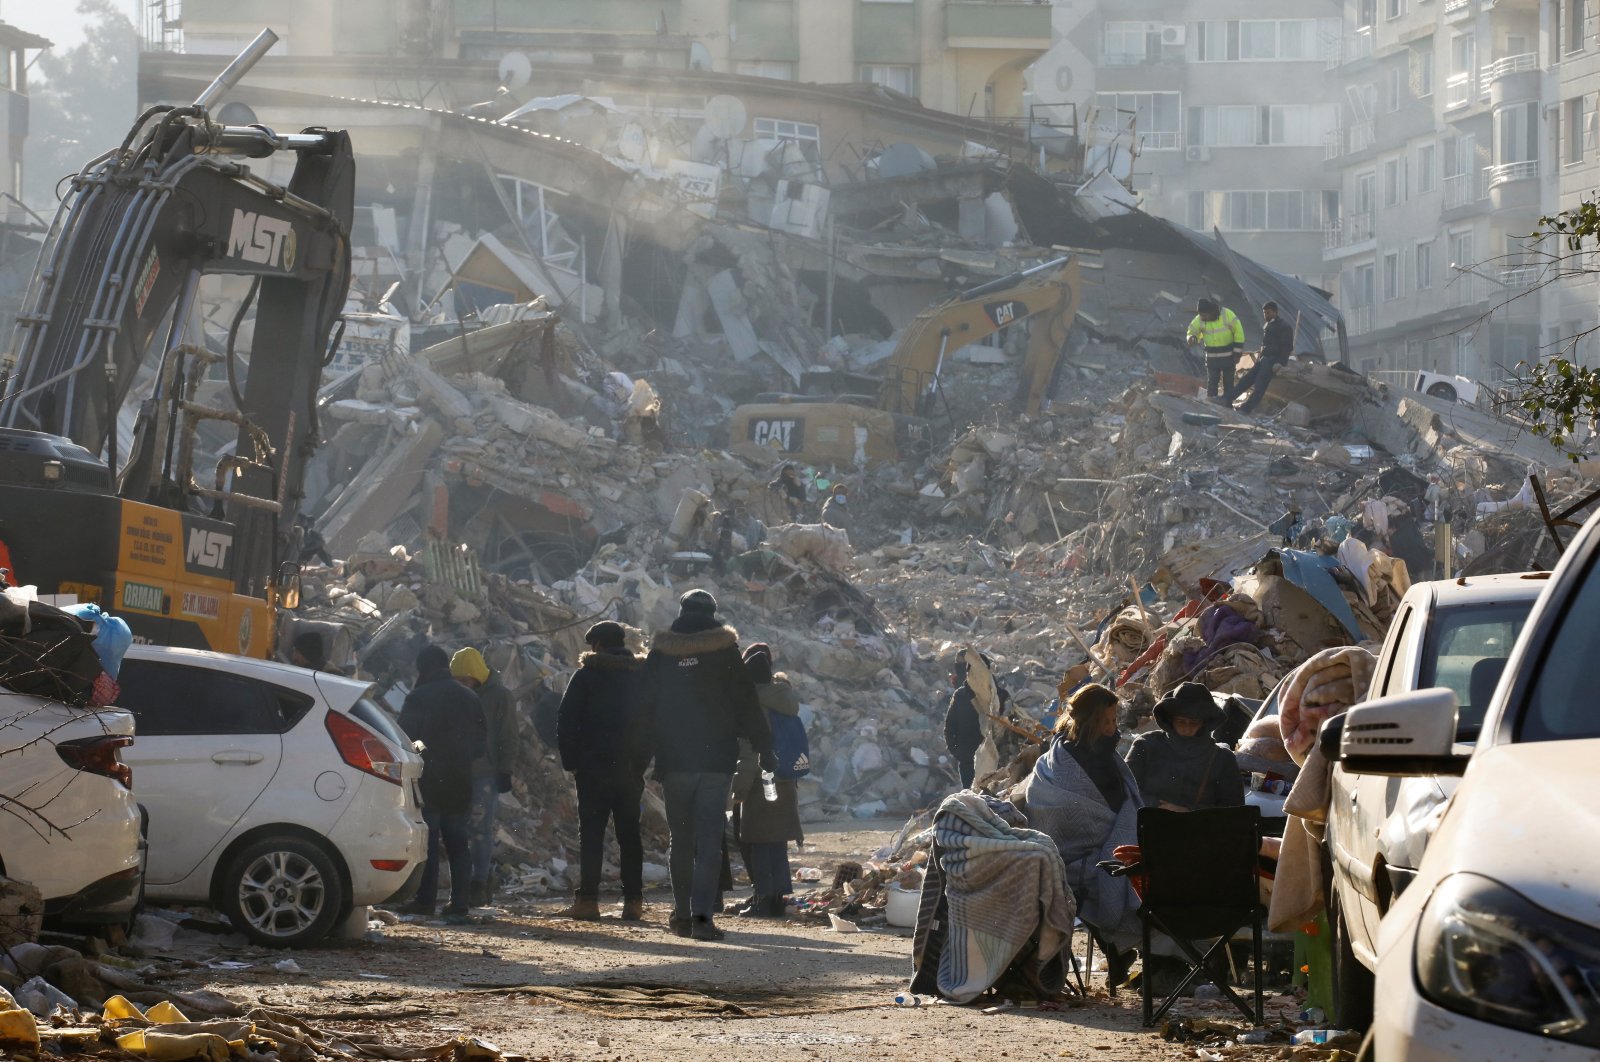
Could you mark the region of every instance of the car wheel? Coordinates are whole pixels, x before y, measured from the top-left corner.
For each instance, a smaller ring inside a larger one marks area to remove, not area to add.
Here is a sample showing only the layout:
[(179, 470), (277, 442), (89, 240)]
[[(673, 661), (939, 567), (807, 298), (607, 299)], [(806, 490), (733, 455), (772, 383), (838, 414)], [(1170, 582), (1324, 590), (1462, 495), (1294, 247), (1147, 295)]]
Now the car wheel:
[(302, 838), (284, 836), (261, 839), (240, 851), (228, 866), (219, 886), (221, 908), (235, 927), (259, 944), (277, 947), (296, 947), (316, 941), (331, 931), (346, 903), (345, 890), (336, 864), (320, 846)]
[(1426, 393), (1430, 396), (1451, 401), (1458, 401), (1457, 389), (1447, 383), (1439, 382), (1429, 387)]
[(1333, 922), (1333, 972), (1335, 1008), (1334, 1021), (1337, 1027), (1355, 1030), (1365, 1030), (1372, 1022), (1375, 985), (1373, 974), (1364, 967), (1354, 955), (1350, 945), (1348, 933), (1342, 912), (1336, 904)]

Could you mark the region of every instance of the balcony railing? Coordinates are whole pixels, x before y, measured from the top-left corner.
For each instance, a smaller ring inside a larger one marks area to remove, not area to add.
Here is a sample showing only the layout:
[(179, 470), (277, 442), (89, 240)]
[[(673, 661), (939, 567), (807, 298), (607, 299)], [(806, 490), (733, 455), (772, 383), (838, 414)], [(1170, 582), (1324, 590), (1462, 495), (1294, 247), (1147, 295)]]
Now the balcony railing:
[(1376, 145), (1375, 125), (1373, 120), (1370, 119), (1332, 130), (1325, 135), (1324, 142), (1325, 159), (1333, 159), (1345, 154), (1355, 154), (1369, 149)]
[(1328, 224), (1324, 232), (1326, 249), (1333, 250), (1349, 247), (1374, 240), (1374, 216), (1371, 211), (1346, 214), (1342, 219), (1336, 219)]
[(1534, 179), (1539, 176), (1539, 160), (1526, 160), (1486, 167), (1489, 188), (1516, 181)]
[(1450, 306), (1457, 307), (1469, 305), (1479, 301), (1480, 284), (1476, 277), (1469, 273), (1459, 272), (1447, 285), (1447, 301)]
[(1458, 107), (1464, 106), (1472, 102), (1474, 95), (1473, 75), (1469, 72), (1462, 72), (1450, 76), (1445, 83), (1445, 105), (1447, 110)]
[(1371, 27), (1365, 27), (1352, 34), (1332, 43), (1327, 51), (1326, 65), (1330, 68), (1371, 58), (1374, 50), (1374, 35)]
[(1107, 67), (1122, 67), (1143, 65), (1153, 60), (1147, 51), (1128, 52), (1102, 51), (1100, 55), (1100, 65)]
[(1181, 133), (1176, 131), (1152, 131), (1139, 134), (1141, 150), (1177, 150), (1183, 147)]
[(1525, 53), (1517, 55), (1505, 57), (1482, 67), (1482, 78), (1485, 85), (1493, 81), (1518, 73), (1533, 71), (1538, 68), (1538, 57), (1536, 53)]
[(1442, 181), (1443, 199), (1443, 209), (1448, 210), (1467, 206), (1487, 197), (1488, 191), (1487, 168), (1470, 172), (1446, 176)]
[(1469, 11), (1471, 4), (1471, 0), (1446, 0), (1444, 7), (1444, 14), (1448, 17), (1462, 15)]
[(1500, 268), (1500, 282), (1507, 288), (1522, 290), (1530, 289), (1537, 285), (1542, 278), (1543, 267), (1534, 265), (1517, 265)]
[(1343, 312), (1347, 335), (1358, 335), (1372, 331), (1373, 325), (1374, 307), (1370, 305), (1344, 307)]

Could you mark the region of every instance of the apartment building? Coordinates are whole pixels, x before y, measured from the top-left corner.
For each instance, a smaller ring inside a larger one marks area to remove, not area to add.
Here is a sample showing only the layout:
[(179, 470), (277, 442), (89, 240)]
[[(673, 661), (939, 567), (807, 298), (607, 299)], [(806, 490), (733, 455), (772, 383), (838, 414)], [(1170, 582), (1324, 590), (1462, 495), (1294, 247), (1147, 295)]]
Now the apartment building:
[(1269, 6), (1242, 0), (1102, 0), (1096, 5), (1062, 3), (1056, 8), (1055, 44), (1031, 73), (1031, 97), (1042, 105), (1069, 99), (1090, 112), (1099, 150), (1090, 160), (1131, 181), (1147, 211), (1206, 232), (1218, 227), (1232, 246), (1263, 263), (1316, 284), (1329, 282), (1321, 250), (1324, 224), (1339, 213), (1336, 183), (1324, 166), (1324, 139), (1337, 126), (1339, 90), (1328, 75), (1328, 58), (1340, 35), (1339, 0), (1277, 0)]
[(1329, 164), (1338, 174), (1344, 212), (1328, 232), (1325, 259), (1337, 272), (1355, 367), (1366, 369), (1426, 369), (1494, 382), (1539, 349), (1543, 272), (1528, 243), (1546, 204), (1554, 127), (1545, 101), (1540, 0), (1346, 0), (1344, 34), (1332, 69), (1342, 90), (1340, 126), (1328, 143)]
[[(1544, 214), (1573, 209), (1600, 194), (1600, 20), (1596, 0), (1542, 0), (1540, 11), (1541, 51), (1546, 66), (1544, 112), (1554, 134), (1547, 136), (1553, 164), (1542, 168)], [(1600, 366), (1600, 341), (1586, 333), (1600, 323), (1600, 272), (1567, 276), (1551, 281), (1551, 272), (1567, 273), (1586, 267), (1600, 270), (1600, 263), (1592, 256), (1551, 263), (1536, 257), (1531, 264), (1539, 266), (1538, 280), (1550, 281), (1540, 289), (1541, 353), (1572, 353), (1585, 365)], [(1564, 248), (1551, 248), (1552, 253), (1568, 254)]]
[(590, 71), (659, 68), (692, 69), (818, 83), (871, 82), (915, 98), (928, 107), (975, 117), (1016, 117), (1022, 114), (1023, 72), (1050, 44), (1050, 5), (1039, 0), (151, 0), (145, 38), (163, 48), (191, 53), (233, 53), (269, 23), (283, 38), (274, 55), (500, 60), (508, 51), (521, 52), (534, 66), (565, 65)]

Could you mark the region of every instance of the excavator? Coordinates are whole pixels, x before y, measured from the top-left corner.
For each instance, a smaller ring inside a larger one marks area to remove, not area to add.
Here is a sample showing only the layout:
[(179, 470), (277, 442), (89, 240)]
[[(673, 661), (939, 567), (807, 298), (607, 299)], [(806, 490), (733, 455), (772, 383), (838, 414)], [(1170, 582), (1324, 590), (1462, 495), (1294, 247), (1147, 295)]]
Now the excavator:
[[(119, 147), (94, 159), (72, 178), (41, 249), (9, 350), (0, 361), (0, 563), (14, 583), (99, 604), (127, 620), (137, 640), (266, 658), (274, 650), (276, 609), (297, 604), (300, 530), (296, 523), (305, 465), (317, 442), (316, 396), (323, 368), (338, 345), (337, 327), (349, 284), (355, 167), (348, 133), (318, 128), (283, 135), (263, 125), (231, 126), (212, 121), (210, 110), (278, 39), (266, 29), (188, 106), (153, 106), (136, 121)], [(249, 291), (232, 322), (225, 353), (209, 349), (191, 326), (200, 280), (207, 273), (249, 277)], [(281, 185), (254, 174), (244, 161), (281, 155), (294, 157), (292, 175)], [(198, 468), (201, 427), (229, 439), (215, 468)], [(234, 342), (252, 302), (257, 313), (247, 369), (237, 364)], [(226, 399), (200, 401), (199, 386), (208, 375), (226, 377)], [(139, 401), (130, 437), (118, 419), (131, 394)]]
[[(1021, 408), (1035, 414), (1042, 405), (1081, 302), (1081, 275), (1076, 258), (1065, 256), (955, 294), (918, 314), (903, 330), (880, 380), (833, 372), (810, 374), (804, 382), (808, 393), (758, 396), (757, 402), (738, 407), (732, 415), (730, 434), (733, 445), (749, 453), (776, 455), (817, 464), (843, 466), (896, 461), (907, 448), (927, 441), (930, 426), (939, 419), (942, 396), (939, 382), (947, 357), (958, 349), (1027, 320), (1029, 329), (1018, 397)], [(839, 393), (840, 383), (876, 389), (875, 395)]]

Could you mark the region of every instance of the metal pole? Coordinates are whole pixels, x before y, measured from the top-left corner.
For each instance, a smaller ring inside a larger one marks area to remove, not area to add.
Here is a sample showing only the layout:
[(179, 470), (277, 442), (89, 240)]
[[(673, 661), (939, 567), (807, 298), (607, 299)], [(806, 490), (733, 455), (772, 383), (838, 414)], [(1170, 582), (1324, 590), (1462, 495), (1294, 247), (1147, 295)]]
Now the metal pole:
[(826, 284), (825, 289), (825, 316), (824, 327), (826, 339), (830, 340), (833, 336), (833, 317), (835, 282), (836, 232), (833, 215), (830, 208), (828, 219)]
[(255, 64), (278, 42), (279, 38), (270, 28), (263, 28), (257, 36), (217, 77), (194, 101), (195, 106), (209, 109), (237, 85)]

